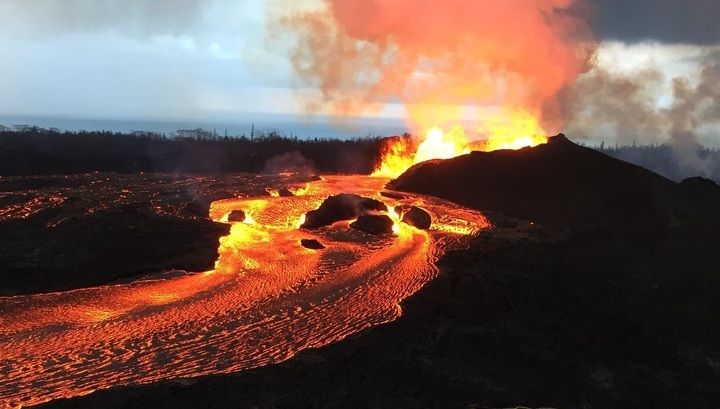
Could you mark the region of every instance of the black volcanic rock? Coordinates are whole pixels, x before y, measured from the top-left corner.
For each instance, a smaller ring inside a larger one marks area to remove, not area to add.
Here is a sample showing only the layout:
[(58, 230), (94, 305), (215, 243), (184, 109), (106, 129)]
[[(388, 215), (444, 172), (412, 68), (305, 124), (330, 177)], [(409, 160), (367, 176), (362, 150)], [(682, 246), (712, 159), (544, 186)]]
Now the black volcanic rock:
[(217, 247), (220, 237), (229, 234), (229, 226), (204, 219), (182, 219), (174, 217), (153, 215), (128, 208), (121, 211), (101, 211), (82, 216), (75, 216), (63, 219), (51, 228), (41, 220), (18, 219), (3, 222), (0, 231), (0, 293), (5, 295), (23, 293), (58, 291), (101, 284), (117, 280), (170, 270), (203, 271), (212, 268), (218, 257)]
[(300, 243), (303, 247), (314, 250), (321, 250), (326, 248), (326, 246), (325, 246), (315, 239), (301, 239)]
[(307, 213), (305, 222), (300, 228), (313, 229), (331, 225), (338, 221), (356, 219), (371, 212), (383, 211), (387, 211), (387, 206), (381, 202), (373, 199), (351, 194), (339, 194), (339, 195), (328, 197), (317, 210), (314, 210)]
[(646, 220), (671, 219), (675, 216), (675, 205), (681, 192), (677, 184), (645, 169), (610, 157), (594, 150), (576, 145), (561, 134), (551, 138), (547, 144), (518, 150), (502, 150), (490, 152), (475, 152), (448, 160), (429, 161), (415, 165), (388, 186), (396, 190), (428, 194), (481, 210), (496, 211), (530, 220), (573, 225), (601, 225), (607, 223), (622, 223)]
[(290, 197), (295, 196), (294, 193), (287, 188), (284, 187), (284, 188), (279, 189), (278, 193), (280, 197)]
[(392, 231), (394, 223), (387, 215), (362, 215), (354, 222), (350, 224), (350, 227), (374, 235), (383, 235), (392, 234)]
[(231, 222), (244, 222), (246, 218), (246, 215), (244, 211), (240, 210), (232, 210), (228, 216), (228, 221)]
[(380, 194), (381, 196), (386, 197), (393, 199), (401, 200), (407, 198), (399, 193), (386, 191), (381, 191)]
[(714, 182), (713, 180), (701, 177), (685, 178), (680, 184), (683, 189), (690, 194), (696, 197), (713, 200), (720, 200), (720, 185)]
[(412, 206), (410, 209), (402, 214), (402, 221), (409, 225), (410, 225), (422, 230), (425, 230), (430, 228), (432, 224), (432, 218), (428, 212), (416, 206)]

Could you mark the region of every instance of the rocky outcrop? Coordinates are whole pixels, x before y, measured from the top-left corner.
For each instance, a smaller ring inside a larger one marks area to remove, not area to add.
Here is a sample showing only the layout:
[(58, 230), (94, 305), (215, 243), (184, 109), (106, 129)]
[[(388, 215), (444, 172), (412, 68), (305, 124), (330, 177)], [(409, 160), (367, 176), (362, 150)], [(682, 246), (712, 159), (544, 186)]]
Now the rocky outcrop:
[(502, 150), (490, 152), (475, 152), (446, 160), (421, 163), (412, 167), (387, 187), (397, 190), (432, 195), (475, 209), (494, 211), (532, 221), (547, 222), (575, 226), (604, 226), (672, 219), (677, 212), (676, 202), (683, 196), (678, 184), (640, 167), (615, 159), (592, 149), (576, 145), (561, 134), (551, 138), (547, 144), (518, 150)]
[(432, 218), (430, 214), (426, 211), (418, 207), (414, 206), (409, 206), (408, 208), (400, 207), (401, 212), (396, 209), (396, 212), (401, 216), (401, 220), (405, 223), (412, 226), (422, 230), (426, 230), (430, 228), (432, 224)]
[(350, 224), (350, 227), (373, 235), (387, 235), (392, 234), (394, 222), (386, 215), (364, 215), (359, 217), (356, 221)]
[(327, 248), (317, 240), (315, 239), (301, 239), (300, 242), (302, 246), (308, 249), (317, 250), (321, 250)]
[(232, 210), (228, 216), (228, 221), (231, 222), (244, 222), (246, 218), (246, 215), (244, 211), (240, 210)]
[(317, 210), (307, 212), (305, 222), (299, 227), (307, 229), (314, 229), (330, 225), (338, 221), (358, 219), (361, 216), (372, 212), (387, 211), (387, 206), (383, 203), (374, 199), (352, 194), (339, 194), (339, 195), (328, 197)]
[(289, 189), (286, 187), (284, 187), (278, 190), (279, 197), (290, 197), (295, 196), (293, 192)]
[(402, 200), (406, 198), (404, 195), (395, 192), (385, 191), (381, 191), (380, 194), (381, 196), (389, 198), (398, 200)]

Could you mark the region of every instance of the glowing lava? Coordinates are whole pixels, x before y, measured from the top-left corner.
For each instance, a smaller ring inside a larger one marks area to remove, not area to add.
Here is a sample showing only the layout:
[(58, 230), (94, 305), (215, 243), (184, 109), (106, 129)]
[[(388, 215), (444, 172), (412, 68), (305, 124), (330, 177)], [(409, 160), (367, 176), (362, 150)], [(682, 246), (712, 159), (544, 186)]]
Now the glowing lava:
[(424, 161), (436, 159), (448, 159), (474, 151), (490, 151), (504, 149), (519, 149), (539, 145), (547, 142), (547, 138), (537, 119), (526, 111), (504, 109), (480, 123), (475, 130), (478, 136), (472, 140), (466, 134), (462, 126), (454, 126), (447, 132), (435, 127), (428, 130), (423, 139), (414, 150), (412, 144), (400, 139), (391, 143), (384, 154), (382, 161), (373, 174), (376, 177), (395, 178), (404, 172), (413, 165)]
[[(221, 238), (215, 270), (197, 274), (185, 273), (58, 293), (0, 297), (0, 407), (30, 406), (55, 399), (83, 395), (99, 389), (177, 378), (232, 372), (283, 361), (306, 348), (318, 348), (369, 327), (393, 320), (402, 314), (398, 303), (418, 290), (438, 273), (435, 261), (446, 251), (463, 242), (466, 236), (489, 226), (484, 217), (477, 212), (429, 197), (407, 194), (404, 200), (391, 200), (380, 195), (386, 180), (359, 176), (329, 176), (308, 185), (304, 196), (227, 199), (211, 203), (210, 218), (226, 223), (231, 211), (243, 210), (246, 221), (231, 223), (230, 235)], [(372, 236), (351, 228), (344, 221), (314, 231), (296, 228), (306, 212), (317, 208), (326, 197), (340, 193), (352, 193), (384, 201), (395, 224), (393, 236)], [(392, 209), (399, 205), (420, 205), (433, 216), (432, 230), (422, 231), (403, 223)], [(313, 252), (299, 245), (302, 239), (318, 240), (327, 248)], [(247, 182), (249, 192), (258, 188)]]

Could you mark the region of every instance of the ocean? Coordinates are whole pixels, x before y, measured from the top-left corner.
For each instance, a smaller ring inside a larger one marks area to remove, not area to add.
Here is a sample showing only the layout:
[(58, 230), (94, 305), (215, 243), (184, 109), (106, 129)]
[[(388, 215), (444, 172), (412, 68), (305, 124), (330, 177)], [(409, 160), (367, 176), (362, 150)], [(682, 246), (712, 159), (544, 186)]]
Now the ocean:
[(219, 119), (172, 120), (127, 118), (129, 119), (63, 117), (10, 115), (0, 114), (0, 125), (11, 128), (17, 125), (26, 125), (47, 128), (56, 128), (62, 131), (107, 131), (127, 133), (137, 131), (155, 132), (171, 136), (179, 130), (192, 130), (200, 128), (215, 133), (220, 136), (250, 136), (251, 132), (256, 136), (273, 132), (285, 137), (297, 137), (303, 139), (319, 138), (338, 139), (399, 135), (409, 131), (401, 119), (373, 118), (346, 118), (340, 121), (325, 117), (315, 117), (296, 115), (246, 114), (236, 119), (223, 118)]

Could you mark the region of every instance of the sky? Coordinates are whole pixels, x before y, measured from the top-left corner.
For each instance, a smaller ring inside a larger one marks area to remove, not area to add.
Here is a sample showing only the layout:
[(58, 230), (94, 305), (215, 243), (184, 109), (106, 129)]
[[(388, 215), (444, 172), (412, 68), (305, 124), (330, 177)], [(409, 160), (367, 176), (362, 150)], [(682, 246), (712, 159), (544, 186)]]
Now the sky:
[[(269, 35), (266, 29), (268, 12), (283, 4), (272, 0), (0, 0), (0, 114), (40, 116), (65, 116), (89, 118), (214, 119), (228, 120), (238, 115), (258, 112), (274, 114), (303, 114), (303, 104), (298, 98), (305, 86), (294, 75), (287, 44)], [(702, 60), (709, 54), (720, 60), (720, 3), (716, 0), (597, 0), (592, 4), (595, 32), (601, 40), (597, 65), (610, 71), (630, 73), (650, 68), (662, 71), (667, 78), (693, 76), (698, 72)], [(375, 115), (400, 118), (404, 113), (399, 104), (391, 102)], [(670, 97), (658, 95), (657, 105), (670, 104)], [(704, 142), (712, 144), (712, 132), (702, 133)]]

